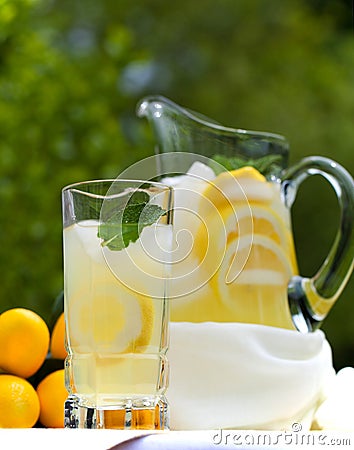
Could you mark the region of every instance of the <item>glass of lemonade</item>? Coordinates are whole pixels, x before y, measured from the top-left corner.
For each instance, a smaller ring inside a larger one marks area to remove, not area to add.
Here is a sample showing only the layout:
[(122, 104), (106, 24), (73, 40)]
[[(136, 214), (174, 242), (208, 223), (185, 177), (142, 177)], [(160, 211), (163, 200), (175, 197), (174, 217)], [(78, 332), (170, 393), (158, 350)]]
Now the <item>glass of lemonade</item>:
[(62, 193), (63, 215), (64, 273), (65, 309), (67, 358), (65, 362), (66, 384), (69, 395), (65, 405), (65, 426), (69, 428), (164, 429), (168, 429), (168, 406), (165, 396), (168, 379), (168, 362), (166, 356), (168, 345), (168, 299), (167, 284), (170, 266), (169, 261), (172, 245), (172, 189), (159, 183), (124, 180), (103, 180), (78, 183), (65, 187)]

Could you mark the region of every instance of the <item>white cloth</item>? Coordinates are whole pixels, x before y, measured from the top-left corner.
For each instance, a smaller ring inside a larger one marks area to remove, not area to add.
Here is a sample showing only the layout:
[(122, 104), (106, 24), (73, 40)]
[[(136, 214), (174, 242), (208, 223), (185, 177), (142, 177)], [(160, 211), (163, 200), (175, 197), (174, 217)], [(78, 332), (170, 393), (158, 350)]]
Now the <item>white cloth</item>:
[(335, 431), (354, 431), (354, 368), (350, 367), (345, 367), (338, 372), (336, 376), (332, 378), (325, 392), (325, 397), (324, 401), (316, 411), (314, 421), (316, 428), (321, 429)]
[(237, 429), (257, 429), (278, 430), (291, 429), (293, 423), (301, 422), (303, 430), (310, 428), (314, 412), (322, 400), (324, 388), (335, 375), (332, 365), (332, 351), (322, 331), (306, 334), (294, 331), (260, 325), (237, 323), (222, 323), (208, 322), (202, 323), (172, 322), (168, 358), (170, 362), (170, 383), (167, 393), (170, 409), (172, 430), (189, 430), (226, 428)]

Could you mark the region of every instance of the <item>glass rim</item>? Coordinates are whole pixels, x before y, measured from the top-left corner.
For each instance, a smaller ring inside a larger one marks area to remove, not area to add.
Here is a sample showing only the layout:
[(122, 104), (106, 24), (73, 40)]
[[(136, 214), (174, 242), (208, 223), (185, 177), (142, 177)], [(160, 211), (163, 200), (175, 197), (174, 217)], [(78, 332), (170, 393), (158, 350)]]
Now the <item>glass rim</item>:
[[(156, 181), (136, 179), (111, 178), (104, 179), (97, 179), (87, 180), (79, 182), (75, 182), (65, 186), (60, 191), (65, 192), (71, 190), (76, 189), (81, 191), (82, 190), (78, 189), (81, 186), (85, 186), (97, 184), (110, 183), (112, 187), (113, 183), (140, 184), (149, 184), (156, 187), (166, 191), (172, 191), (173, 187), (163, 183)], [(90, 191), (82, 191), (82, 193), (90, 194)], [(105, 197), (105, 195), (97, 194), (93, 194), (101, 197)]]

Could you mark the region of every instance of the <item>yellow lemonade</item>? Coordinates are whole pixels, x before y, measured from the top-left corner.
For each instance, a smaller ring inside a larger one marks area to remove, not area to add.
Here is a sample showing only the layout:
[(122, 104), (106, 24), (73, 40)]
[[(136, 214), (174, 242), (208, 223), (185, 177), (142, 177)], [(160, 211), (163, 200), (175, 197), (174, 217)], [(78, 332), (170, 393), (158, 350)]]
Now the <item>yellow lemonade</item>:
[(164, 393), (166, 386), (167, 362), (165, 354), (167, 349), (167, 325), (168, 313), (166, 299), (164, 265), (159, 261), (153, 262), (146, 248), (156, 236), (168, 247), (172, 238), (172, 231), (169, 225), (149, 226), (143, 229), (139, 239), (120, 251), (112, 251), (106, 247), (102, 247), (98, 234), (98, 222), (94, 220), (87, 220), (72, 224), (64, 229), (65, 312), (66, 316), (68, 357), (66, 361), (66, 383), (70, 394), (78, 396), (81, 406), (100, 408), (125, 408), (127, 403), (138, 399), (157, 396)]
[[(171, 320), (198, 322), (208, 321), (253, 323), (294, 329), (287, 302), (287, 288), (290, 278), (298, 272), (288, 210), (281, 200), (279, 183), (267, 181), (263, 175), (252, 167), (244, 167), (236, 170), (223, 172), (215, 177), (210, 168), (202, 168), (199, 162), (187, 175), (174, 184), (176, 213), (175, 228), (177, 239), (179, 232), (189, 230), (193, 236), (193, 246), (187, 257), (175, 264), (174, 271), (175, 276), (172, 285)], [(185, 211), (178, 212), (182, 204), (187, 199), (191, 209), (196, 210), (193, 217)], [(196, 194), (193, 199), (191, 192), (194, 188)], [(191, 278), (188, 273), (194, 273)]]

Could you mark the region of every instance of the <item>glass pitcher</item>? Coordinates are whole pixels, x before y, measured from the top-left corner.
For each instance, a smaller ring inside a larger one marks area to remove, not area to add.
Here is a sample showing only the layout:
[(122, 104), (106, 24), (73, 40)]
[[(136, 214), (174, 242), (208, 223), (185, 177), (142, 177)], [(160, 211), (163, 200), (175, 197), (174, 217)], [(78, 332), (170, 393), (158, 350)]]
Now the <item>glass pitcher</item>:
[[(138, 116), (147, 118), (152, 126), (157, 142), (156, 151), (160, 178), (175, 186), (175, 230), (180, 249), (187, 240), (177, 233), (189, 231), (192, 236), (192, 249), (176, 262), (173, 269), (171, 315), (172, 321), (218, 321), (256, 323), (308, 332), (318, 328), (338, 298), (352, 273), (354, 248), (353, 231), (354, 203), (354, 184), (351, 175), (337, 163), (327, 158), (316, 156), (304, 158), (292, 167), (288, 167), (289, 144), (284, 137), (276, 134), (227, 128), (199, 114), (181, 107), (161, 96), (143, 98), (137, 108)], [(318, 173), (328, 180), (336, 192), (340, 208), (340, 220), (338, 232), (328, 256), (314, 278), (301, 277), (298, 272), (290, 219), (290, 209), (294, 201), (298, 187), (306, 178)], [(197, 223), (187, 219), (186, 209), (197, 216)]]

